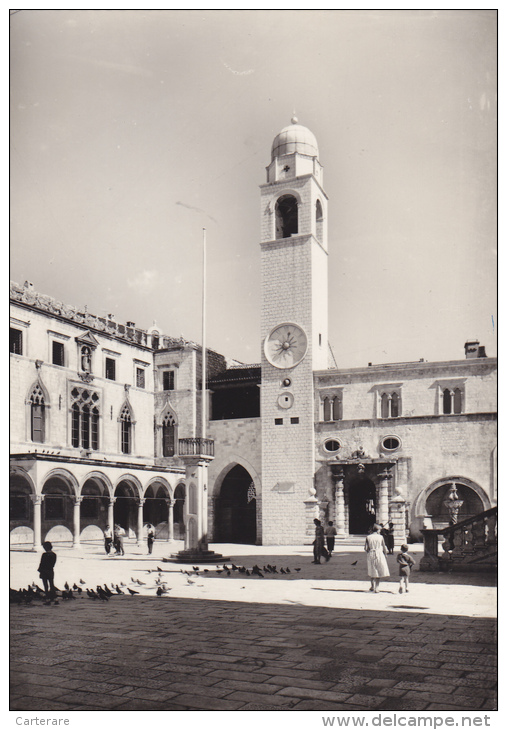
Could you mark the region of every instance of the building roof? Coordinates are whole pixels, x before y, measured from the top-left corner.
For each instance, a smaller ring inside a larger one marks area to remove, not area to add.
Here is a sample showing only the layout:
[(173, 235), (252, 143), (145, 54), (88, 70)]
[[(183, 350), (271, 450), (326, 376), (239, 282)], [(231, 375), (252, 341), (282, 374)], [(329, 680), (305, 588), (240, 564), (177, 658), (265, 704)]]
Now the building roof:
[(290, 125), (282, 129), (275, 137), (272, 145), (271, 156), (273, 160), (276, 157), (296, 152), (313, 157), (319, 157), (317, 141), (313, 133), (307, 128), (298, 124), (297, 118), (293, 117)]
[(221, 385), (238, 385), (247, 383), (256, 384), (260, 384), (261, 380), (261, 367), (259, 363), (254, 365), (239, 367), (235, 366), (226, 370), (208, 381), (210, 386)]

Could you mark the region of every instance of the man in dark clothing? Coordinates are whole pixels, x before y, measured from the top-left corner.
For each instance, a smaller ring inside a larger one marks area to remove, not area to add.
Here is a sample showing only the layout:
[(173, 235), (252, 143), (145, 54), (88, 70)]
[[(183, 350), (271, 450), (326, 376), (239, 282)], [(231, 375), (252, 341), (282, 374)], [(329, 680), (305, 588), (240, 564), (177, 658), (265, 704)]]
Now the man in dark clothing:
[(43, 543), (44, 552), (41, 557), (40, 564), (38, 569), (39, 575), (43, 583), (48, 606), (51, 602), (52, 597), (56, 606), (57, 605), (55, 588), (54, 585), (54, 567), (56, 562), (57, 556), (52, 550), (52, 546), (51, 542), (47, 541)]

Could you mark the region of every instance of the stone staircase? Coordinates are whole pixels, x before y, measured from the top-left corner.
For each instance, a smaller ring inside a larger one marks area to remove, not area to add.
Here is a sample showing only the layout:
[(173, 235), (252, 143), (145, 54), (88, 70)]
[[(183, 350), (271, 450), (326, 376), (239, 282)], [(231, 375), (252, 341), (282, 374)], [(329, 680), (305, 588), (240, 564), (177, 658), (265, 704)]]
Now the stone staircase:
[[(419, 570), (428, 572), (441, 571), (455, 571), (459, 572), (468, 571), (484, 572), (495, 571), (497, 567), (497, 506), (491, 509), (443, 529), (423, 529), (424, 555), (420, 562)], [(443, 537), (443, 542), (439, 542), (439, 536)], [(438, 553), (441, 545), (442, 552)]]

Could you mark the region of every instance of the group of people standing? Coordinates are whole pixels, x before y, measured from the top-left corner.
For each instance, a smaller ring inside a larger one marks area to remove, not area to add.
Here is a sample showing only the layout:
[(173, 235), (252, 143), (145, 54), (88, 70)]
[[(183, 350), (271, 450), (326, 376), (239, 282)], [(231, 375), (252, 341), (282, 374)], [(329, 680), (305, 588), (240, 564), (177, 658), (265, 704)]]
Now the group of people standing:
[[(386, 558), (387, 554), (394, 554), (394, 523), (389, 523), (388, 527), (374, 524), (370, 533), (366, 538), (364, 547), (367, 559), (367, 571), (371, 583), (370, 592), (379, 593), (380, 578), (391, 576)], [(335, 537), (337, 532), (332, 521), (330, 520), (325, 528), (319, 519), (314, 518), (315, 538), (313, 545), (313, 563), (320, 564), (323, 556), (328, 562), (334, 549)], [(410, 574), (415, 561), (408, 551), (408, 545), (403, 544), (396, 559), (399, 569), (400, 584), (399, 593), (408, 592)]]
[[(104, 531), (104, 547), (107, 555), (124, 555), (124, 544), (125, 530), (119, 525), (115, 523), (113, 531), (108, 523)], [(155, 528), (149, 522), (147, 525), (147, 538), (148, 554), (152, 554), (153, 545), (155, 538)], [(115, 553), (111, 553), (112, 549), (114, 549)]]
[(313, 545), (313, 554), (314, 558), (313, 563), (320, 564), (321, 562), (321, 557), (325, 557), (326, 562), (331, 558), (335, 543), (335, 538), (337, 531), (334, 525), (333, 521), (329, 521), (326, 527), (324, 527), (319, 519), (315, 518), (314, 520), (315, 530), (315, 539)]

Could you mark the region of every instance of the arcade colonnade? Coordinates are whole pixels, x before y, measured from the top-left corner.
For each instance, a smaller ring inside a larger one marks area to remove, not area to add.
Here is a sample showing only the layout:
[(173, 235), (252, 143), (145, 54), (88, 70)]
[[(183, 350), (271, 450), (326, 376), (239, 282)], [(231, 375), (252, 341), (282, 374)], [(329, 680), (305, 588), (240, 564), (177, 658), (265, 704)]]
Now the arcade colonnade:
[(39, 458), (14, 460), (10, 466), (11, 544), (25, 544), (31, 540), (33, 550), (39, 550), (42, 542), (47, 539), (53, 542), (72, 542), (73, 547), (78, 548), (82, 541), (102, 540), (106, 525), (120, 524), (128, 537), (136, 539), (138, 545), (142, 544), (147, 523), (154, 524), (157, 538), (169, 541), (183, 538), (184, 526), (185, 476), (182, 469), (165, 470), (148, 467), (132, 468), (132, 465), (100, 465), (57, 463), (53, 460), (43, 460)]

